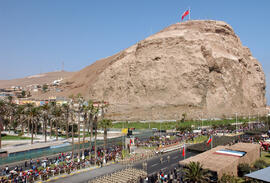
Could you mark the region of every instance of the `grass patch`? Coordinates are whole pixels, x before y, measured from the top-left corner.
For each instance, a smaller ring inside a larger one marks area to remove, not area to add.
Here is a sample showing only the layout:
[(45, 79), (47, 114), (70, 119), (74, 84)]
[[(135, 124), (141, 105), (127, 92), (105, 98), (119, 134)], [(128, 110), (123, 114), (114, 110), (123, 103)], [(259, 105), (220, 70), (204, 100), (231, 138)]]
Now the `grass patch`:
[(147, 150), (154, 150), (158, 147), (156, 146), (152, 146), (148, 147), (146, 146), (142, 146), (144, 147), (140, 147)]
[(11, 135), (7, 135), (3, 137), (2, 136), (2, 140), (31, 140), (31, 137), (27, 137), (15, 136)]
[(207, 136), (202, 135), (197, 137), (196, 137), (192, 140), (194, 141), (190, 140), (189, 139), (188, 143), (196, 143), (194, 144), (201, 143), (207, 141), (209, 137)]
[[(157, 122), (149, 122), (145, 123), (139, 122), (123, 122), (115, 123), (113, 124), (113, 128), (126, 128), (145, 129), (150, 129), (154, 128), (164, 130), (174, 129), (177, 127), (190, 127), (192, 126), (196, 128), (201, 126), (201, 125), (205, 126), (222, 125), (226, 125), (230, 124), (235, 123), (236, 120), (234, 119), (224, 119), (220, 120), (205, 120), (207, 121), (194, 120), (182, 122), (178, 121), (174, 122), (162, 122), (161, 124)], [(238, 123), (243, 122), (247, 122), (250, 120), (242, 118), (238, 119), (237, 120)], [(256, 119), (254, 119), (250, 121), (254, 121)]]
[(266, 163), (270, 164), (270, 153), (268, 152), (262, 151), (261, 156), (261, 158), (260, 159), (265, 161)]
[[(226, 145), (238, 139), (240, 137), (236, 136), (231, 137), (225, 136), (212, 136), (212, 142), (213, 148), (220, 145)], [(211, 145), (207, 145), (205, 141), (209, 138), (206, 136), (205, 136), (201, 138), (207, 138), (206, 139), (206, 140), (200, 143), (195, 144), (188, 147), (187, 149), (191, 151), (200, 152), (204, 152), (211, 149)], [(200, 139), (202, 140), (204, 139)]]

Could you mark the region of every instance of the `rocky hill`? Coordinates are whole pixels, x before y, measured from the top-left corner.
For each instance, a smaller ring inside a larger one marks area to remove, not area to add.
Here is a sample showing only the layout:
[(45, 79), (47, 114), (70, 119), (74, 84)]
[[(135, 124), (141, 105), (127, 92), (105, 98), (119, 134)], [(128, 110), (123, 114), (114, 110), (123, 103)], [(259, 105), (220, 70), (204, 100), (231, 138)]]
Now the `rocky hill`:
[(66, 79), (72, 76), (73, 73), (71, 72), (62, 71), (59, 71), (55, 72), (51, 72), (34, 75), (23, 78), (8, 80), (0, 80), (0, 88), (6, 88), (14, 86), (21, 86), (23, 87), (29, 85), (38, 84), (40, 85), (48, 83), (48, 84), (53, 82), (54, 80), (61, 79)]
[(114, 119), (121, 120), (171, 119), (177, 119), (181, 118), (182, 114), (186, 112), (188, 118), (233, 116), (237, 111), (238, 114), (252, 112), (254, 115), (258, 109), (265, 108), (266, 104), (265, 91), (266, 86), (264, 73), (261, 65), (252, 55), (250, 51), (247, 47), (243, 46), (239, 38), (234, 32), (231, 26), (224, 22), (220, 21), (212, 21), (194, 20), (181, 23), (174, 24), (126, 49), (113, 56), (97, 61), (91, 65), (76, 73), (68, 81), (69, 85), (65, 85), (64, 94), (67, 95), (79, 93), (88, 98), (107, 101), (111, 104), (107, 115)]

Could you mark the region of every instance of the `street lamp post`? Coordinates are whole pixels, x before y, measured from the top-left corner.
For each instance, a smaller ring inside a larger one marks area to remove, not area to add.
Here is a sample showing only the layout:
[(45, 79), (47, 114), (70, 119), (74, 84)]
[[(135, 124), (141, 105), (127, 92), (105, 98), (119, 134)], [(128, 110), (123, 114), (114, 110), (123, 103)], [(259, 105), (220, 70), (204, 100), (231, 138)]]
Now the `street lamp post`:
[(250, 129), (250, 112), (249, 115), (249, 123), (248, 121), (249, 125), (249, 131)]
[(236, 130), (236, 134), (237, 132), (237, 113), (235, 113), (236, 117), (236, 123), (235, 121)]
[(159, 129), (160, 133), (160, 138), (161, 136), (161, 120), (160, 123), (160, 131)]

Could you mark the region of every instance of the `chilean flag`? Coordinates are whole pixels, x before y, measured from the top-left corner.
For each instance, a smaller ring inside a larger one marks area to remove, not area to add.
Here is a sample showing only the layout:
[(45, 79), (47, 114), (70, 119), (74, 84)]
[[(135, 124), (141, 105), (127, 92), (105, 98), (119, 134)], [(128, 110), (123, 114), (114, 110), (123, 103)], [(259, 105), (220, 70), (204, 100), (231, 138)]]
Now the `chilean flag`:
[(212, 136), (210, 136), (207, 142), (207, 146), (208, 145), (210, 144), (212, 140)]
[(132, 140), (130, 138), (130, 146), (132, 144)]
[(182, 156), (185, 157), (185, 146), (184, 144), (182, 152)]
[(189, 15), (190, 11), (191, 10), (186, 10), (182, 15), (182, 22), (184, 18), (188, 15)]

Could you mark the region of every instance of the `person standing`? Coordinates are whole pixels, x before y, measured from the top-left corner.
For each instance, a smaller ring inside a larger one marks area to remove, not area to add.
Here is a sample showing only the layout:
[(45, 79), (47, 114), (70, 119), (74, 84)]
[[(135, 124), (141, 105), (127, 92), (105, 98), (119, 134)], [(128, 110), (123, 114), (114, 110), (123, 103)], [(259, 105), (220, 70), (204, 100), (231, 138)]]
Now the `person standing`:
[(9, 173), (9, 168), (10, 167), (6, 166), (5, 171), (6, 175), (10, 174)]

